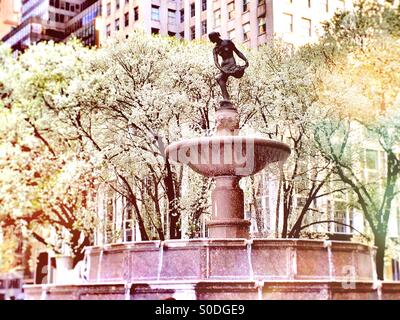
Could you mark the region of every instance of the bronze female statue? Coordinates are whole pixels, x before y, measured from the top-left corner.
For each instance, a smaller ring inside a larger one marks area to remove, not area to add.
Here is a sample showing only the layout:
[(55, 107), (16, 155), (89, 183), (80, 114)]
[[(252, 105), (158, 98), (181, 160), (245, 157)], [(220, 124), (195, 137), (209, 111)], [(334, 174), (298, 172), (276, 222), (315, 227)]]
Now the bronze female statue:
[[(227, 82), (229, 77), (232, 76), (236, 78), (240, 78), (243, 77), (245, 69), (249, 66), (248, 60), (246, 58), (236, 47), (234, 43), (230, 40), (222, 40), (218, 32), (211, 32), (209, 36), (210, 41), (216, 44), (213, 51), (214, 57), (214, 61), (216, 66), (221, 72), (221, 74), (217, 76), (216, 80), (221, 88), (223, 99), (229, 101), (229, 94), (227, 88)], [(234, 53), (245, 62), (245, 66), (237, 65), (234, 57)], [(220, 65), (218, 56), (222, 56), (222, 62)]]

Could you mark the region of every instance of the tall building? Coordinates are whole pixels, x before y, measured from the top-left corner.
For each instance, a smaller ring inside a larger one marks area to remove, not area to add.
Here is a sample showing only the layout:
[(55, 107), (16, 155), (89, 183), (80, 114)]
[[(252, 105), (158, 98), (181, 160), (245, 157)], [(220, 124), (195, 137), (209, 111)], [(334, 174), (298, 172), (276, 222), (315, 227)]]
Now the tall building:
[[(272, 38), (280, 38), (284, 41), (297, 46), (316, 41), (322, 33), (321, 23), (331, 18), (337, 10), (352, 9), (354, 0), (144, 0), (102, 0), (102, 16), (103, 20), (102, 41), (120, 34), (127, 36), (134, 29), (141, 29), (148, 33), (175, 36), (189, 40), (205, 38), (212, 31), (219, 31), (222, 37), (231, 39), (250, 47), (255, 48)], [(398, 7), (400, 0), (376, 0), (381, 3), (388, 3)]]
[(352, 8), (352, 0), (178, 0), (174, 1), (164, 0), (153, 0), (149, 1), (135, 0), (102, 0), (102, 16), (104, 20), (103, 40), (121, 34), (128, 36), (132, 29), (140, 28), (148, 33), (175, 36), (188, 40), (203, 39), (212, 31), (219, 31), (222, 37), (231, 39), (254, 48), (274, 37), (278, 37), (297, 46), (317, 40), (321, 30), (321, 22), (330, 19), (336, 10)]
[(181, 12), (185, 17), (183, 24), (183, 35), (185, 39), (204, 38), (210, 31), (219, 31), (223, 38), (227, 38), (254, 48), (264, 43), (269, 39), (277, 37), (295, 45), (300, 45), (317, 40), (321, 22), (329, 19), (337, 9), (342, 9), (351, 6), (351, 0), (227, 0), (223, 1), (207, 0), (190, 0), (185, 2)]
[(42, 40), (50, 40), (61, 41), (64, 36), (64, 23), (74, 16), (78, 12), (82, 9), (80, 7), (82, 0), (71, 0), (68, 2), (57, 0), (22, 0), (21, 21), (19, 25), (2, 39), (5, 43), (11, 46), (13, 50), (22, 50), (32, 44)]
[(0, 39), (14, 28), (17, 27), (19, 22), (21, 9), (21, 0), (1, 0), (0, 3)]
[(2, 41), (11, 46), (12, 49), (20, 51), (32, 44), (45, 40), (62, 41), (70, 36), (72, 33), (82, 37), (82, 40), (88, 45), (95, 45), (94, 32), (95, 34), (94, 25), (96, 16), (100, 13), (100, 4), (98, 0), (70, 0), (66, 1), (58, 0), (22, 0), (21, 19), (20, 24), (10, 32), (3, 37)]

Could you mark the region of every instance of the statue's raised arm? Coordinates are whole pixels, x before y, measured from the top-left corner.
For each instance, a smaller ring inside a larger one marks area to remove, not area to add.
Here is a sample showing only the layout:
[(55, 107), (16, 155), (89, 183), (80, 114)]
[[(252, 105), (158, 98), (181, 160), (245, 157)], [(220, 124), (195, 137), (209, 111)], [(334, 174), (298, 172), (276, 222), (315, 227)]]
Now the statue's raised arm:
[[(230, 40), (223, 40), (218, 32), (213, 32), (209, 34), (209, 38), (211, 42), (215, 43), (215, 47), (213, 51), (214, 57), (214, 61), (216, 66), (221, 72), (216, 79), (218, 83), (221, 88), (223, 99), (229, 101), (229, 94), (227, 88), (227, 81), (230, 76), (237, 78), (243, 77), (245, 69), (249, 66), (247, 58), (236, 47), (234, 43)], [(245, 62), (245, 65), (243, 66), (236, 64), (234, 53), (241, 59)], [(223, 58), (222, 59), (222, 63), (219, 62), (219, 57)]]

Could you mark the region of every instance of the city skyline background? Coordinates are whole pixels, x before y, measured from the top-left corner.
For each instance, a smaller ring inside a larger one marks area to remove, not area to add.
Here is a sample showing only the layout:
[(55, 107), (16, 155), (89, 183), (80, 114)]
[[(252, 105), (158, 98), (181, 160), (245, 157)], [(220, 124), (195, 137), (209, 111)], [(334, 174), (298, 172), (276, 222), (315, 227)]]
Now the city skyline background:
[[(218, 30), (223, 38), (228, 38), (251, 48), (255, 48), (274, 38), (279, 38), (288, 43), (299, 46), (316, 41), (322, 33), (322, 22), (328, 20), (339, 10), (352, 10), (353, 0), (183, 0), (153, 0), (149, 1), (137, 0), (72, 0), (68, 1), (52, 0), (2, 0), (0, 4), (0, 38), (15, 50), (22, 50), (32, 44), (43, 40), (66, 41), (75, 36), (88, 46), (99, 46), (110, 38), (121, 36), (129, 37), (133, 30), (140, 29), (149, 34), (159, 34), (163, 36), (172, 36), (186, 40), (205, 39), (207, 34)], [(387, 3), (397, 6), (400, 0), (376, 0), (381, 3)]]

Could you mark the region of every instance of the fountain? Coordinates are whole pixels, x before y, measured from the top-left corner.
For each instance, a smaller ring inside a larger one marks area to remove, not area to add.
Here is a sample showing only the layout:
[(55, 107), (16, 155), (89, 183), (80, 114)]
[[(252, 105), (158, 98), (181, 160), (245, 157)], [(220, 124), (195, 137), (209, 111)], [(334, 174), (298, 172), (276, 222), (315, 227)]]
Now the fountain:
[[(270, 163), (286, 160), (290, 153), (290, 148), (286, 144), (261, 138), (238, 136), (239, 130), (239, 114), (229, 98), (227, 87), (227, 81), (230, 76), (241, 78), (249, 64), (246, 58), (230, 40), (221, 40), (219, 33), (214, 32), (209, 35), (210, 40), (215, 43), (214, 54), (215, 65), (221, 72), (217, 79), (222, 91), (223, 99), (216, 113), (216, 131), (215, 136), (211, 137), (196, 138), (175, 143), (169, 146), (166, 151), (167, 157), (187, 165), (201, 175), (214, 178), (216, 186), (212, 194), (212, 221), (208, 223), (209, 238), (248, 238), (249, 221), (244, 219), (244, 199), (243, 192), (239, 185), (239, 180), (243, 177), (253, 175), (265, 168)], [(237, 65), (234, 56), (234, 52), (247, 64), (244, 66)], [(219, 56), (222, 56), (222, 64), (219, 63)]]
[[(400, 299), (400, 283), (376, 281), (376, 271), (373, 257), (375, 249), (359, 243), (340, 241), (329, 241), (294, 239), (249, 239), (249, 221), (244, 218), (244, 196), (239, 184), (241, 178), (255, 174), (271, 163), (286, 160), (290, 154), (290, 148), (284, 143), (257, 137), (239, 136), (239, 114), (229, 98), (226, 82), (230, 76), (240, 78), (248, 65), (247, 59), (239, 52), (231, 41), (221, 39), (218, 33), (211, 33), (210, 38), (216, 45), (214, 52), (216, 66), (221, 72), (217, 79), (224, 97), (216, 113), (216, 131), (214, 136), (189, 139), (174, 143), (166, 148), (166, 157), (187, 165), (197, 173), (214, 178), (216, 186), (212, 193), (212, 217), (208, 224), (208, 238), (158, 241), (128, 242), (86, 248), (85, 257), (87, 273), (85, 278), (69, 284), (49, 284), (24, 286), (27, 299), (106, 299), (132, 300), (145, 299), (259, 299)], [(236, 65), (233, 52), (246, 62), (245, 66)], [(223, 56), (222, 65), (218, 61), (218, 56)]]
[(249, 221), (244, 219), (244, 200), (243, 191), (239, 186), (239, 182), (242, 177), (253, 175), (263, 169), (267, 165), (274, 162), (286, 160), (290, 153), (290, 149), (286, 144), (262, 138), (238, 136), (239, 128), (239, 114), (230, 101), (223, 101), (220, 108), (216, 111), (217, 127), (215, 136), (204, 138), (196, 138), (171, 144), (166, 150), (167, 157), (186, 164), (198, 173), (215, 179), (216, 186), (212, 194), (212, 221), (208, 223), (209, 238), (248, 238)]

